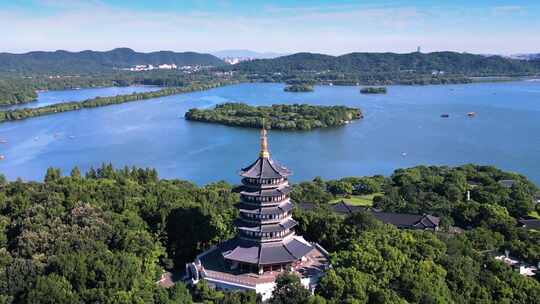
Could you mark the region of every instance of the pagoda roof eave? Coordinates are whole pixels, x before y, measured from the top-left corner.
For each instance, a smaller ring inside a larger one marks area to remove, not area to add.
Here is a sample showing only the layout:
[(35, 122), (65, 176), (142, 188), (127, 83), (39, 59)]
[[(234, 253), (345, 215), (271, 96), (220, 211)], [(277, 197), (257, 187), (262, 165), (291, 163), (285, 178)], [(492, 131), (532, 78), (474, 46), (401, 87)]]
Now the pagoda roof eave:
[(282, 264), (291, 263), (299, 260), (313, 249), (314, 247), (301, 237), (297, 236), (293, 236), (282, 242), (262, 244), (234, 239), (230, 240), (222, 254), (225, 259), (242, 263), (261, 265)]
[(284, 195), (288, 194), (292, 191), (292, 187), (288, 185), (285, 186), (280, 188), (262, 189), (243, 188), (241, 192), (239, 193), (245, 196), (270, 196), (268, 197), (275, 196)]
[(240, 203), (236, 206), (240, 212), (252, 214), (262, 214), (266, 215), (271, 214), (279, 214), (290, 211), (294, 208), (293, 204), (288, 200), (283, 203), (277, 206), (256, 206), (249, 204), (244, 203)]
[(241, 177), (260, 179), (271, 179), (286, 178), (292, 174), (290, 170), (274, 161), (269, 157), (260, 157), (247, 167), (240, 170), (238, 173)]

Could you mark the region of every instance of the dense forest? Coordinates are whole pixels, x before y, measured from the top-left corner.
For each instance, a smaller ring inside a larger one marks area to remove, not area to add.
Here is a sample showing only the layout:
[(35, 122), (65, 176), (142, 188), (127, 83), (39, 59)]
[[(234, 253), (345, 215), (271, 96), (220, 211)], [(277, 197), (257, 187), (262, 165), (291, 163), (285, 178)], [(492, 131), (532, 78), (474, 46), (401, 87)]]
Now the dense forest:
[[(308, 239), (320, 243), (331, 252), (332, 268), (322, 279), (313, 296), (303, 289), (294, 275), (280, 275), (270, 304), (326, 303), (540, 303), (540, 278), (528, 278), (520, 275), (501, 262), (495, 260), (490, 252), (508, 249), (528, 260), (539, 259), (540, 232), (517, 227), (515, 220), (533, 210), (530, 198), (537, 188), (524, 177), (489, 167), (468, 165), (456, 168), (440, 167), (420, 167), (398, 170), (390, 177), (353, 177), (330, 181), (319, 179), (294, 185), (293, 198), (298, 202), (317, 202), (320, 208), (310, 211), (294, 210), (299, 224), (297, 230)], [(0, 303), (256, 303), (257, 297), (251, 292), (216, 292), (203, 283), (192, 288), (179, 283), (168, 290), (155, 283), (165, 269), (180, 269), (199, 252), (234, 235), (233, 220), (238, 215), (234, 205), (239, 198), (233, 185), (221, 182), (199, 187), (186, 181), (159, 179), (156, 170), (133, 168), (113, 169), (110, 164), (91, 170), (84, 175), (76, 168), (66, 177), (57, 169), (49, 168), (43, 182), (7, 181), (0, 176)], [(446, 225), (457, 225), (465, 229), (464, 233), (400, 230), (377, 221), (368, 214), (361, 212), (347, 218), (331, 213), (326, 207), (329, 197), (354, 191), (364, 193), (381, 192), (377, 205), (386, 210), (433, 213), (445, 218)], [(470, 183), (475, 185), (471, 201), (465, 201), (464, 192)], [(501, 187), (498, 182), (502, 178), (515, 180), (513, 188)]]
[(26, 75), (31, 74), (59, 75), (72, 74), (92, 74), (100, 72), (111, 72), (115, 69), (132, 67), (136, 65), (144, 65), (175, 64), (180, 67), (183, 66), (218, 66), (226, 64), (221, 60), (213, 55), (190, 52), (186, 52), (180, 53), (168, 51), (163, 51), (147, 53), (140, 53), (128, 48), (119, 48), (104, 52), (94, 51), (70, 52), (61, 50), (52, 52), (45, 52), (39, 51), (20, 54), (0, 53), (0, 73), (22, 74)]
[(5, 105), (19, 104), (29, 102), (34, 100), (37, 98), (37, 94), (35, 88), (30, 84), (19, 81), (15, 81), (8, 79), (0, 79), (0, 106)]
[(69, 111), (82, 110), (80, 109), (91, 108), (144, 100), (172, 95), (196, 91), (205, 90), (233, 83), (233, 82), (224, 80), (221, 82), (216, 82), (194, 83), (184, 86), (178, 87), (169, 87), (156, 91), (140, 93), (135, 93), (127, 95), (122, 95), (107, 97), (98, 97), (85, 100), (81, 102), (66, 102), (35, 108), (28, 108), (0, 111), (0, 122), (19, 120), (40, 116)]
[(416, 85), (466, 83), (473, 82), (473, 77), (496, 76), (531, 76), (540, 74), (540, 60), (532, 60), (528, 61), (504, 58), (499, 56), (488, 56), (451, 52), (417, 53), (406, 54), (386, 53), (352, 53), (340, 56), (336, 56), (308, 53), (301, 53), (270, 59), (260, 59), (229, 66), (220, 67), (219, 69), (236, 71), (255, 81), (278, 82), (309, 82), (336, 85), (388, 85), (393, 84)]
[(241, 103), (225, 103), (216, 106), (214, 109), (190, 109), (185, 115), (187, 120), (216, 123), (232, 126), (255, 128), (262, 128), (263, 126), (269, 129), (286, 130), (309, 130), (317, 128), (333, 127), (343, 125), (353, 120), (359, 119), (363, 116), (359, 109), (342, 106), (317, 106), (304, 104), (261, 106), (252, 106)]
[(459, 74), (471, 76), (494, 75), (527, 75), (540, 72), (540, 64), (535, 61), (527, 61), (505, 58), (498, 56), (487, 56), (464, 53), (448, 52), (420, 53), (416, 52), (407, 54), (387, 53), (352, 53), (340, 56), (334, 56), (310, 53), (301, 53), (270, 59), (261, 59), (243, 62), (229, 68), (239, 71), (254, 73), (286, 73), (304, 71), (312, 71), (321, 72), (328, 71), (346, 73), (369, 74), (394, 73), (405, 73), (430, 74), (434, 71), (442, 71), (447, 74)]

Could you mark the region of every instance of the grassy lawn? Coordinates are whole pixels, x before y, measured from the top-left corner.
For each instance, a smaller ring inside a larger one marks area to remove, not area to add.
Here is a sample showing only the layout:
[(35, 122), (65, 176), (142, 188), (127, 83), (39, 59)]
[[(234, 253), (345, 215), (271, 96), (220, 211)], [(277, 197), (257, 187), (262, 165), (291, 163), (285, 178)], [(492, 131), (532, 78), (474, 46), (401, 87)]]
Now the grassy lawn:
[(528, 215), (533, 218), (540, 219), (540, 214), (536, 211), (531, 211)]
[(373, 193), (375, 194), (361, 195), (353, 195), (349, 198), (339, 197), (331, 201), (330, 200), (330, 204), (334, 204), (339, 202), (343, 200), (346, 204), (357, 206), (364, 206), (369, 207), (373, 205), (373, 200), (374, 196), (378, 195), (382, 195), (382, 193)]

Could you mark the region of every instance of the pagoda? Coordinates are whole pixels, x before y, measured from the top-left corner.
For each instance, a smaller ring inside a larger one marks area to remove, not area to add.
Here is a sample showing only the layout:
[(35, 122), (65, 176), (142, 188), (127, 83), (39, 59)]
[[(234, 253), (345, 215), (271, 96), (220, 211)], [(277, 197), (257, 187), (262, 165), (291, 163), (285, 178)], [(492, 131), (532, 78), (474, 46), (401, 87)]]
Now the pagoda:
[(258, 158), (248, 166), (238, 171), (241, 177), (240, 200), (236, 205), (239, 215), (234, 224), (237, 231), (236, 236), (200, 254), (193, 263), (186, 265), (186, 273), (194, 285), (202, 278), (220, 289), (251, 289), (262, 295), (263, 299), (268, 298), (274, 286), (275, 276), (284, 271), (295, 272), (299, 275), (304, 286), (313, 290), (314, 286), (328, 265), (328, 254), (319, 244), (307, 242), (292, 229), (298, 224), (292, 217), (293, 204), (289, 197), (291, 190), (288, 179), (292, 173), (288, 168), (271, 159), (268, 147), (267, 131), (262, 128), (260, 136), (260, 150)]
[(289, 197), (291, 187), (288, 182), (288, 178), (292, 173), (289, 169), (272, 160), (268, 149), (267, 132), (264, 128), (261, 132), (260, 143), (261, 149), (258, 158), (249, 166), (240, 170), (239, 174), (242, 178), (242, 190), (240, 194), (240, 202), (237, 206), (240, 215), (236, 222), (237, 234), (236, 238), (229, 243), (230, 247), (223, 253), (223, 257), (230, 262), (232, 267), (253, 271), (261, 274), (267, 271), (288, 269), (295, 262), (301, 260), (303, 256), (313, 249), (313, 246), (300, 237), (296, 236), (293, 228), (298, 224), (292, 217), (293, 205)]

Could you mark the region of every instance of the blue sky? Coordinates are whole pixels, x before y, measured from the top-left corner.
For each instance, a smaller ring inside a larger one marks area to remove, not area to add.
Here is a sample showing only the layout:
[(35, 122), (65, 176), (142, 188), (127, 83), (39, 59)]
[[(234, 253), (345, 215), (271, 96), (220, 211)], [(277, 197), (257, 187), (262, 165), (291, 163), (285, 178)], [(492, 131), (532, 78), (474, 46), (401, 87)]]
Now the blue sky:
[(540, 52), (540, 1), (457, 0), (451, 1), (333, 1), (321, 0), (299, 1), (177, 0), (0, 0), (0, 51), (19, 53), (34, 50), (51, 50), (62, 49), (75, 51), (87, 49), (106, 50), (118, 47), (130, 47), (139, 51), (167, 50), (208, 52), (226, 49), (246, 49), (287, 53), (306, 51), (333, 54), (342, 54), (357, 51), (380, 52), (412, 52), (420, 45), (423, 51), (451, 50), (478, 53), (492, 53), (505, 54), (531, 52)]

